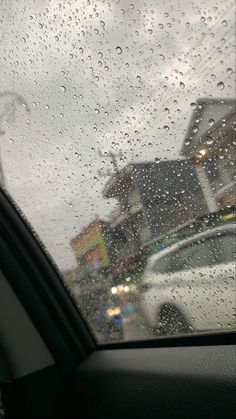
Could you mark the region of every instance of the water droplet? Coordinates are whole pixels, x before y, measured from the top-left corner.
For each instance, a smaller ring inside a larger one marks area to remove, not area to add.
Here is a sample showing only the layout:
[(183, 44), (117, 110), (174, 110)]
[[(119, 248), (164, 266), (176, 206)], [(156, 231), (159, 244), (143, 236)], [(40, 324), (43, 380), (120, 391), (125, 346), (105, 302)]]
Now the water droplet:
[(196, 103), (192, 102), (190, 105), (192, 109), (196, 109), (197, 106)]
[(167, 131), (169, 131), (169, 126), (167, 125), (166, 124), (163, 128)]
[(153, 30), (152, 29), (148, 29), (148, 34), (150, 34), (150, 36), (153, 32)]
[(122, 48), (119, 46), (117, 46), (116, 49), (117, 54), (120, 54), (118, 55), (122, 54)]
[(212, 138), (210, 137), (206, 137), (206, 143), (207, 145), (211, 145), (213, 142)]
[(162, 54), (160, 54), (160, 58), (163, 62), (165, 60), (165, 56)]
[(208, 124), (209, 122), (210, 127), (211, 127), (215, 124), (215, 120), (213, 119), (209, 119)]
[(186, 22), (185, 25), (186, 28), (190, 27), (190, 22)]
[(222, 26), (226, 27), (228, 23), (227, 20), (224, 20), (220, 23), (222, 23)]
[(160, 29), (163, 29), (164, 27), (164, 25), (162, 24), (160, 24), (158, 25)]
[(61, 89), (64, 93), (66, 90), (65, 86), (61, 86)]
[(227, 68), (226, 73), (228, 74), (232, 74), (233, 72), (232, 68)]
[(102, 26), (104, 29), (105, 25), (105, 22), (104, 21), (100, 21), (101, 28)]
[(223, 90), (225, 86), (223, 82), (222, 81), (217, 84), (217, 87), (219, 90)]
[(181, 89), (184, 89), (185, 88), (185, 84), (182, 82), (180, 82), (179, 85)]
[(99, 109), (95, 109), (95, 113), (98, 114), (100, 113)]
[(186, 139), (184, 143), (186, 144), (184, 145), (189, 145), (190, 143), (189, 139)]
[(166, 107), (165, 107), (164, 111), (168, 114), (170, 113), (170, 109)]
[(156, 157), (155, 159), (155, 163), (158, 164), (160, 163), (160, 159)]

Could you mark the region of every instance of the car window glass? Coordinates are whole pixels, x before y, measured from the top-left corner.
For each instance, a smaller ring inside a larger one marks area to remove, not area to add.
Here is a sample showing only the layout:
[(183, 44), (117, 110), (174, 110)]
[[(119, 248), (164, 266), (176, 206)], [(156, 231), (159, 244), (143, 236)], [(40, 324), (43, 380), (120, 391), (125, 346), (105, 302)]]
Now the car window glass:
[[(78, 310), (98, 343), (136, 340), (186, 332), (187, 325), (191, 325), (191, 333), (206, 333), (235, 327), (234, 278), (230, 266), (219, 267), (225, 260), (232, 261), (232, 241), (230, 237), (222, 247), (217, 238), (203, 243), (204, 231), (217, 236), (216, 229), (232, 228), (235, 218), (236, 191), (235, 182), (236, 147), (235, 136), (236, 113), (235, 102), (235, 0), (229, 0), (135, 0), (75, 0), (65, 1), (1, 0), (0, 7), (1, 40), (0, 50), (0, 184), (7, 192), (44, 245), (74, 297)], [(181, 283), (171, 283), (171, 273), (196, 269), (203, 275), (204, 290), (197, 284), (189, 288)], [(180, 310), (186, 326), (181, 328), (173, 309), (165, 311), (166, 323), (156, 314), (162, 312), (161, 304), (171, 304)], [(161, 285), (155, 283), (155, 273), (148, 268), (150, 259), (155, 252), (158, 258), (156, 272), (163, 273)], [(207, 267), (213, 269), (217, 265), (224, 287), (215, 284)], [(180, 250), (186, 239), (194, 242), (198, 233), (203, 235), (199, 245)], [(163, 256), (170, 246), (179, 243), (179, 251)], [(165, 324), (167, 329), (155, 328), (159, 333), (150, 333), (153, 324)], [(169, 326), (174, 323), (175, 330)]]
[(153, 266), (153, 272), (158, 273), (168, 273), (175, 272), (181, 269), (182, 262), (179, 256), (179, 252), (177, 251), (172, 252), (174, 253), (169, 253), (168, 255), (164, 256), (156, 261)]
[(153, 272), (158, 273), (172, 273), (183, 270), (188, 270), (192, 268), (198, 268), (206, 266), (211, 267), (217, 264), (235, 261), (235, 249), (236, 245), (235, 236), (233, 232), (227, 233), (216, 235), (212, 237), (202, 238), (197, 242), (184, 246), (161, 258), (154, 263), (153, 268)]
[[(223, 233), (216, 235), (212, 237), (203, 238), (198, 242), (191, 245), (190, 249), (185, 249), (185, 254), (182, 256), (184, 260), (185, 268), (187, 270), (189, 266), (193, 268), (208, 267), (212, 267), (217, 264), (223, 264), (229, 262), (233, 262), (235, 259), (235, 237), (233, 233)], [(185, 255), (187, 258), (185, 259)]]

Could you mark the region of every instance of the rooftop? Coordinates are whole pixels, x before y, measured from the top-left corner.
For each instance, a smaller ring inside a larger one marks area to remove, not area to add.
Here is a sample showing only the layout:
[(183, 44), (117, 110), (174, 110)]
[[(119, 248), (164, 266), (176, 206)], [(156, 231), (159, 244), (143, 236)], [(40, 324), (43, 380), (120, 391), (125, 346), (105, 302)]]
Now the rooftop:
[(222, 126), (222, 120), (225, 119), (226, 121), (223, 132), (226, 137), (228, 132), (232, 127), (231, 121), (234, 119), (236, 109), (235, 106), (235, 100), (231, 99), (201, 98), (195, 102), (192, 115), (185, 138), (181, 152), (183, 155), (188, 156), (194, 152), (196, 152), (202, 144), (204, 145), (206, 141), (206, 137), (210, 137), (214, 143), (219, 135), (219, 130)]

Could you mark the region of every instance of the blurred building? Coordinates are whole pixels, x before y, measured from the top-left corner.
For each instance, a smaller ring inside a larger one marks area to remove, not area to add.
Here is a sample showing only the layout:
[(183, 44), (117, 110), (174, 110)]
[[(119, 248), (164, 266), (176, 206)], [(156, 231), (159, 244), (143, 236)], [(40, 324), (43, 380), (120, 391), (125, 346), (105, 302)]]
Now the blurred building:
[(75, 237), (71, 240), (70, 244), (77, 260), (77, 264), (78, 280), (81, 280), (95, 277), (104, 272), (109, 268), (111, 261), (110, 256), (111, 250), (111, 240), (109, 224), (106, 222), (99, 219), (96, 219), (87, 226)]
[(203, 98), (196, 102), (182, 150), (182, 154), (191, 161), (197, 173), (210, 212), (213, 212), (230, 204), (236, 203), (235, 171), (236, 153), (235, 141), (236, 115), (235, 101), (227, 99), (211, 99)]
[(130, 164), (112, 176), (107, 183), (104, 189), (103, 194), (104, 198), (114, 198), (118, 201), (117, 210), (111, 215), (110, 224), (110, 228), (119, 235), (123, 235), (123, 240), (120, 244), (117, 250), (117, 259), (118, 269), (133, 267), (135, 269), (142, 265), (143, 251), (149, 242), (187, 222), (206, 213), (207, 207), (195, 170), (189, 162), (185, 160), (171, 160), (173, 161), (148, 162), (144, 163)]

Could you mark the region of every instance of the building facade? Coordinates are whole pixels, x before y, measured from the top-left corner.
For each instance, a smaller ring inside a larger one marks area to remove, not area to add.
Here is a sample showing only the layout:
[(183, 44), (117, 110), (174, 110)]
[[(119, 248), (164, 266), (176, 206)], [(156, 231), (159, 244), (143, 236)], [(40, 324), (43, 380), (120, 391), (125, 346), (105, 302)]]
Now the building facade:
[(235, 141), (236, 117), (235, 101), (227, 99), (203, 99), (198, 100), (194, 109), (182, 150), (183, 157), (191, 161), (197, 173), (210, 213), (229, 205), (236, 203), (235, 173), (236, 153)]
[(144, 163), (130, 164), (110, 178), (104, 189), (103, 194), (104, 198), (109, 199), (116, 199), (118, 203), (117, 207), (117, 211), (111, 214), (110, 223), (111, 230), (119, 232), (123, 235), (123, 240), (118, 250), (117, 260), (128, 265), (132, 259), (142, 266), (143, 252), (145, 248), (150, 242), (166, 233), (195, 218), (204, 215), (207, 211), (207, 207), (197, 174), (191, 164), (185, 160), (170, 160), (172, 161), (148, 162)]
[(111, 249), (111, 241), (109, 223), (106, 222), (99, 219), (96, 219), (87, 226), (75, 237), (71, 240), (70, 244), (77, 261), (78, 280), (82, 281), (97, 275), (105, 271), (109, 268), (111, 261), (110, 257)]

